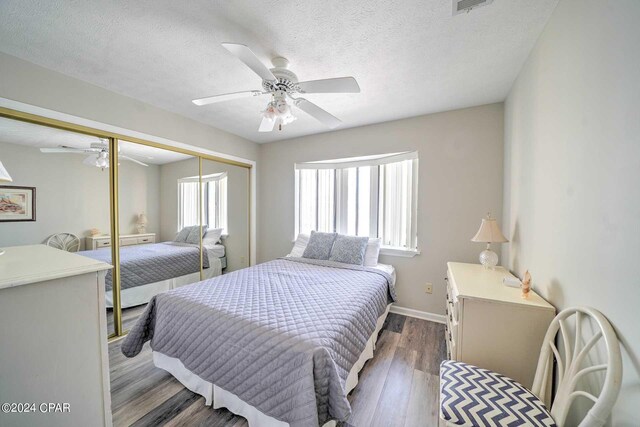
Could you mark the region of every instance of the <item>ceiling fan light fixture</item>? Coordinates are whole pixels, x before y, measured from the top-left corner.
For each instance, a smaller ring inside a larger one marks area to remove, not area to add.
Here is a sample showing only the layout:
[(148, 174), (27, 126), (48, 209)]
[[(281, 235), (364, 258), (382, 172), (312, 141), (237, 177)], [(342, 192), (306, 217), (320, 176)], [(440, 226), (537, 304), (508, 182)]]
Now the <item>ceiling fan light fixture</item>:
[(289, 105), (285, 100), (274, 100), (267, 105), (266, 109), (262, 111), (263, 117), (268, 120), (273, 121), (279, 120), (280, 125), (286, 125), (293, 122), (297, 119), (292, 113), (291, 107)]
[(104, 151), (103, 151), (99, 153), (95, 163), (96, 167), (98, 167), (104, 170), (104, 169), (109, 167), (108, 153)]

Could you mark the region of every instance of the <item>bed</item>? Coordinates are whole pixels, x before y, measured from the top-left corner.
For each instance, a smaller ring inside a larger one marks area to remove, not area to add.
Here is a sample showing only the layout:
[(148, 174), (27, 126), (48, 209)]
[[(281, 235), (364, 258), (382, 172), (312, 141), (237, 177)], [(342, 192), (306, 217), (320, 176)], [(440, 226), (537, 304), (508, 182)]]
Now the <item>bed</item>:
[(146, 341), (150, 341), (155, 364), (171, 373), (187, 388), (205, 397), (206, 404), (228, 409), (248, 419), (250, 426), (304, 426), (335, 425), (335, 420), (347, 419), (351, 410), (346, 394), (357, 385), (358, 372), (373, 353), (377, 336), (395, 296), (395, 274), (391, 266), (366, 267), (321, 260), (288, 257), (275, 260), (160, 294), (153, 298), (122, 344), (122, 351), (128, 358), (137, 355)]
[[(200, 258), (199, 245), (169, 241), (160, 243), (126, 246), (120, 248), (121, 303), (123, 308), (131, 307), (148, 303), (155, 294), (200, 281)], [(203, 257), (203, 270), (204, 278), (212, 278), (222, 274), (222, 269), (226, 267), (225, 247), (220, 244), (205, 246), (205, 253)], [(102, 248), (95, 250), (83, 251), (78, 254), (111, 264), (111, 248)], [(105, 294), (107, 307), (113, 308), (112, 276), (111, 270), (107, 275), (105, 281)]]

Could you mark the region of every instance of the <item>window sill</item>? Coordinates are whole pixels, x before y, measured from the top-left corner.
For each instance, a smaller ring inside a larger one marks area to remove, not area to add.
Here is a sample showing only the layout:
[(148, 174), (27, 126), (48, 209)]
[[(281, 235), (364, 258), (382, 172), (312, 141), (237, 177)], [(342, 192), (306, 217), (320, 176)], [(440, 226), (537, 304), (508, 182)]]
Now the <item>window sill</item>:
[(380, 255), (391, 256), (411, 258), (416, 256), (421, 254), (420, 250), (414, 249), (397, 248), (391, 247), (381, 247), (380, 251)]

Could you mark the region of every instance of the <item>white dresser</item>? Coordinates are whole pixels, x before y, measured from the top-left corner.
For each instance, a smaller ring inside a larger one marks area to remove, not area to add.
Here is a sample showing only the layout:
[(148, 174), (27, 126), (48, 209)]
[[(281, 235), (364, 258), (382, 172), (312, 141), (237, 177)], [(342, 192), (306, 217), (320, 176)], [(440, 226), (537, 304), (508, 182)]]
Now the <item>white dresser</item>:
[[(120, 235), (120, 246), (126, 246), (142, 244), (155, 243), (156, 239), (156, 233), (143, 233), (141, 234), (128, 234)], [(88, 250), (96, 249), (104, 247), (111, 247), (111, 237), (108, 235), (101, 235), (99, 236), (85, 237), (85, 249)]]
[(447, 349), (449, 358), (492, 370), (512, 378), (531, 389), (543, 338), (555, 313), (555, 308), (532, 290), (528, 299), (521, 298), (521, 289), (505, 286), (502, 281), (505, 276), (513, 277), (506, 269), (497, 266), (495, 270), (485, 269), (482, 265), (449, 262), (447, 274)]
[[(0, 256), (0, 403), (22, 404), (22, 408), (10, 405), (9, 412), (0, 411), (0, 426), (112, 426), (104, 283), (106, 272), (113, 267), (108, 264), (43, 245), (5, 247), (5, 254)], [(29, 404), (29, 412), (25, 413), (24, 404)], [(61, 404), (52, 408), (47, 403)]]

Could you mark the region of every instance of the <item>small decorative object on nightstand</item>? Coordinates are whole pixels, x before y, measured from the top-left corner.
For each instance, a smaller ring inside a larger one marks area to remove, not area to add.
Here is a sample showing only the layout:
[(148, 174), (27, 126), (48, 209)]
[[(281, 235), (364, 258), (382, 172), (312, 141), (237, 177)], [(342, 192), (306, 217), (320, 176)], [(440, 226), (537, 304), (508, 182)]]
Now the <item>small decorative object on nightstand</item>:
[(522, 285), (522, 298), (527, 299), (531, 290), (531, 281), (532, 279), (531, 275), (528, 270), (527, 270), (524, 276), (524, 279)]
[(509, 242), (502, 233), (497, 224), (496, 219), (492, 218), (490, 213), (488, 213), (486, 218), (483, 218), (481, 225), (478, 231), (471, 241), (487, 243), (486, 249), (480, 253), (479, 260), (482, 265), (486, 268), (494, 268), (498, 263), (498, 255), (490, 249), (490, 243), (498, 243)]
[(148, 221), (147, 216), (143, 213), (141, 213), (138, 217), (137, 223), (136, 226), (138, 233), (139, 234), (145, 234), (146, 232), (146, 228)]

